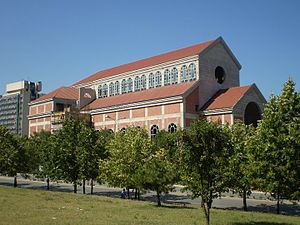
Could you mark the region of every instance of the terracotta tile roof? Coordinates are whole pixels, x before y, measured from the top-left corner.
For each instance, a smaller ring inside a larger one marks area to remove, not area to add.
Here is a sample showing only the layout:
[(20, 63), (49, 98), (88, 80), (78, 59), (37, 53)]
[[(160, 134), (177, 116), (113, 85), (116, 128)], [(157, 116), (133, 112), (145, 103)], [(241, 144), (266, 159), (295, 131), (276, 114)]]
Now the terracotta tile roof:
[(219, 90), (204, 106), (201, 111), (205, 111), (212, 110), (226, 108), (232, 108), (241, 98), (252, 86), (253, 85), (247, 85), (249, 86), (234, 87), (226, 89)]
[(194, 85), (197, 81), (193, 81), (193, 82), (182, 83), (174, 85), (165, 86), (158, 88), (154, 88), (141, 91), (137, 92), (133, 92), (105, 98), (101, 98), (97, 99), (88, 105), (83, 108), (83, 110), (89, 110), (107, 107), (125, 104), (135, 103), (143, 101), (160, 99), (169, 97), (173, 97), (182, 95)]
[(46, 94), (35, 100), (32, 102), (38, 102), (43, 100), (57, 98), (61, 99), (65, 99), (78, 100), (79, 96), (79, 90), (75, 88), (69, 87), (67, 87), (63, 86), (47, 94)]
[(214, 42), (212, 41), (202, 43), (198, 44), (184, 48), (179, 49), (158, 55), (148, 58), (122, 65), (108, 69), (100, 71), (74, 84), (72, 86), (89, 82), (103, 78), (127, 72), (132, 71), (151, 66), (153, 66), (170, 61), (180, 59), (185, 57), (197, 55), (198, 54), (212, 43)]

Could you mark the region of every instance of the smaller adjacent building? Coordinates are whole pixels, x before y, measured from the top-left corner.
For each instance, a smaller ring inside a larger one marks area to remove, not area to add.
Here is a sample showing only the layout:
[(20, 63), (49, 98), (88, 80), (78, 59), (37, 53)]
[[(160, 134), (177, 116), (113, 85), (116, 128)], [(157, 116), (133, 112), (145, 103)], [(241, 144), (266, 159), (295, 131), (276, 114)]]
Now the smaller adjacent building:
[(0, 125), (6, 126), (10, 132), (17, 134), (27, 136), (29, 131), (28, 124), (28, 120), (29, 108), (28, 104), (39, 97), (39, 93), (42, 88), (42, 82), (34, 82), (23, 80), (6, 84), (6, 91), (0, 98)]

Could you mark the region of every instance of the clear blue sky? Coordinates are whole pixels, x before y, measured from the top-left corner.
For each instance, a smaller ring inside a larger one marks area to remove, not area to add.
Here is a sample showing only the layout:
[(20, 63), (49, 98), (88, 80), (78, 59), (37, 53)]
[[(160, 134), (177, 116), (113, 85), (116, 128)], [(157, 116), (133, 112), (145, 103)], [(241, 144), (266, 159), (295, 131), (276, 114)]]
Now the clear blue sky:
[(242, 65), (241, 76), (241, 85), (256, 83), (266, 98), (272, 93), (279, 94), (283, 84), (291, 75), (296, 83), (296, 89), (300, 90), (300, 0), (257, 0), (245, 1), (215, 0), (205, 1), (197, 0), (193, 1), (159, 0), (143, 1), (119, 0), (99, 1), (85, 0), (80, 1), (72, 0), (50, 0), (46, 1), (36, 0), (0, 0), (0, 93), (4, 93), (5, 83), (25, 79), (43, 82), (43, 92), (49, 92), (60, 86), (69, 85), (97, 71), (179, 48), (213, 39), (222, 36)]

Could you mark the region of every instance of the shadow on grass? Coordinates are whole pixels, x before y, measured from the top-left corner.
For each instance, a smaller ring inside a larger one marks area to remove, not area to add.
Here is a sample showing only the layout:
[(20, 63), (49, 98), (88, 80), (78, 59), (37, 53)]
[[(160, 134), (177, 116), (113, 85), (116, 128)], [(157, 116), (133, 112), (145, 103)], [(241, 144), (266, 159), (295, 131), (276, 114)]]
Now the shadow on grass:
[[(292, 204), (286, 204), (284, 203), (280, 205), (280, 214), (287, 215), (300, 215), (300, 205), (296, 204), (290, 205)], [(274, 205), (261, 204), (253, 206), (248, 206), (248, 211), (252, 211), (270, 213), (276, 213), (276, 204), (274, 201)], [(225, 209), (234, 210), (243, 210), (242, 207), (228, 207)]]
[(240, 222), (232, 223), (232, 225), (292, 225), (288, 223), (284, 223), (268, 222), (258, 221), (256, 222)]

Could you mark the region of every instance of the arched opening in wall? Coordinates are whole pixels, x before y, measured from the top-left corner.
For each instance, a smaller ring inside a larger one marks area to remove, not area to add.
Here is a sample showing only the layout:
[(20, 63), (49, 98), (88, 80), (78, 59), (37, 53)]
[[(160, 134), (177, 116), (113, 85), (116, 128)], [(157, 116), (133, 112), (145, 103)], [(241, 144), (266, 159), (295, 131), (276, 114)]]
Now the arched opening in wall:
[(151, 128), (151, 139), (155, 138), (159, 131), (159, 127), (157, 125), (153, 125)]
[(246, 107), (244, 114), (244, 122), (246, 125), (250, 125), (251, 124), (255, 127), (257, 127), (258, 120), (261, 120), (261, 112), (257, 104), (253, 102), (250, 102)]
[(225, 81), (225, 71), (221, 66), (217, 66), (215, 70), (215, 77), (218, 83), (221, 84)]

